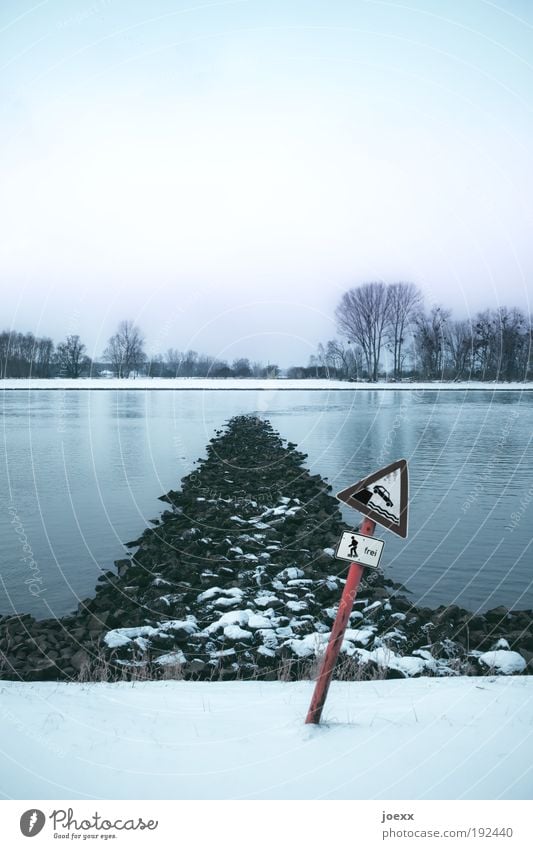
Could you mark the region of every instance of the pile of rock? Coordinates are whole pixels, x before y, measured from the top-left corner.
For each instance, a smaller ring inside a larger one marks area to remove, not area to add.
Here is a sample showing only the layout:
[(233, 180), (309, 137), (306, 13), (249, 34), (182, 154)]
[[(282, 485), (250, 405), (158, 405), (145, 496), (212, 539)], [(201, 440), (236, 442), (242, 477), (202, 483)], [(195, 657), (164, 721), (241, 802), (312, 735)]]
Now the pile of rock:
[[(207, 680), (233, 678), (296, 678), (312, 673), (328, 639), (343, 584), (344, 565), (334, 558), (334, 547), (343, 529), (342, 515), (326, 481), (304, 468), (305, 456), (291, 443), (285, 444), (269, 423), (251, 415), (232, 418), (224, 431), (218, 431), (197, 469), (182, 480), (182, 488), (162, 497), (168, 508), (138, 540), (127, 545), (136, 551), (100, 577), (94, 598), (81, 602), (77, 614), (58, 620), (35, 621), (27, 615), (0, 619), (0, 649), (3, 654), (2, 677), (29, 679), (109, 679), (135, 676), (156, 677), (168, 675)], [(423, 674), (485, 674), (489, 671), (509, 674), (532, 671), (533, 637), (531, 613), (498, 609), (477, 617), (455, 606), (434, 610), (414, 608), (402, 589), (376, 572), (368, 572), (358, 597), (342, 649), (338, 673), (347, 677), (404, 677)]]

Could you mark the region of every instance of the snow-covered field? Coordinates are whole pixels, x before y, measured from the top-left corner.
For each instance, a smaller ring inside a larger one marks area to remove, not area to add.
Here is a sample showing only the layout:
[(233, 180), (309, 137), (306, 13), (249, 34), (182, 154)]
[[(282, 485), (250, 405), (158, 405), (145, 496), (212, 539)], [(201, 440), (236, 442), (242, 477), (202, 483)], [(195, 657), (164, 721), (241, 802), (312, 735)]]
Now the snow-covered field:
[(358, 390), (362, 389), (407, 390), (482, 390), (486, 391), (533, 390), (533, 383), (515, 382), (511, 383), (455, 382), (444, 383), (352, 383), (338, 380), (316, 379), (301, 380), (279, 379), (185, 378), (141, 378), (133, 379), (93, 378), (67, 379), (0, 379), (0, 390), (48, 389), (59, 390), (101, 390), (106, 389), (137, 390), (154, 389), (241, 390)]
[(530, 799), (533, 792), (533, 676), (506, 678), (427, 678), (332, 684), (321, 727), (303, 725), (314, 684), (267, 682), (196, 683), (176, 681), (108, 684), (2, 683), (0, 747), (3, 762), (0, 790), (4, 798), (29, 799), (321, 799)]

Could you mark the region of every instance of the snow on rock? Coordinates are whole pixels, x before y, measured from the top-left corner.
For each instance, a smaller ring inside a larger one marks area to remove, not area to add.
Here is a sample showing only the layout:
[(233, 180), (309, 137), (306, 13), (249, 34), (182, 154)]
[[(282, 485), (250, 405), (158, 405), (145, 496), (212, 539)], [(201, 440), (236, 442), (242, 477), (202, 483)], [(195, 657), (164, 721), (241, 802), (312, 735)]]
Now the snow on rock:
[(196, 617), (192, 616), (184, 620), (168, 620), (158, 625), (158, 631), (183, 631), (193, 635), (198, 629)]
[(149, 649), (150, 640), (144, 638), (153, 638), (159, 636), (166, 636), (168, 631), (178, 632), (182, 632), (186, 635), (191, 635), (198, 631), (198, 627), (195, 617), (185, 620), (168, 620), (155, 626), (141, 626), (129, 628), (120, 628), (111, 630), (106, 633), (103, 638), (106, 645), (111, 649), (117, 649), (128, 645), (135, 644), (143, 650)]
[(219, 619), (212, 623), (203, 630), (204, 634), (212, 635), (229, 625), (235, 625), (242, 626), (248, 624), (250, 611), (246, 610), (234, 610), (222, 614)]
[(278, 638), (275, 632), (271, 629), (260, 629), (256, 632), (259, 634), (262, 644), (270, 649), (274, 649), (278, 647), (279, 643)]
[(435, 671), (438, 665), (435, 659), (429, 651), (422, 649), (418, 649), (413, 651), (412, 655), (422, 658), (425, 662), (427, 670)]
[(271, 606), (271, 605), (280, 601), (277, 597), (267, 593), (268, 594), (262, 595), (258, 595), (254, 600), (256, 606), (262, 608), (267, 608)]
[(284, 645), (289, 646), (297, 657), (303, 658), (314, 656), (321, 653), (325, 649), (330, 635), (326, 633), (312, 633), (301, 639), (292, 638), (286, 641)]
[[(370, 652), (365, 652), (364, 661), (374, 661), (381, 669), (394, 669), (409, 677), (421, 674), (427, 667), (428, 661), (420, 657), (406, 656), (399, 656), (389, 649), (380, 647)], [(360, 651), (360, 657), (363, 657)]]
[[(244, 592), (238, 587), (230, 587), (230, 589), (225, 590), (218, 587), (210, 587), (198, 596), (197, 601), (201, 602), (215, 599), (214, 604), (220, 607), (224, 607), (228, 604), (234, 604), (242, 599)], [(219, 596), (218, 599), (214, 597)]]
[(374, 635), (377, 629), (373, 626), (369, 626), (356, 629), (347, 628), (345, 634), (345, 639), (351, 642), (359, 643), (358, 644), (366, 647)]
[(187, 662), (186, 658), (184, 654), (181, 650), (177, 650), (160, 656), (155, 660), (155, 663), (160, 666), (168, 666), (183, 665)]
[(213, 607), (217, 609), (224, 608), (229, 608), (235, 605), (240, 603), (241, 599), (240, 597), (235, 598), (231, 596), (225, 596), (217, 598), (213, 602)]
[(253, 636), (251, 632), (243, 629), (236, 625), (229, 625), (224, 628), (224, 636), (228, 639), (237, 641), (238, 640), (251, 640)]
[(287, 608), (294, 612), (299, 612), (308, 609), (308, 605), (305, 601), (301, 600), (302, 601), (289, 601), (285, 604)]
[(353, 611), (350, 615), (350, 621), (355, 620), (359, 620), (364, 618), (363, 614), (359, 611), (355, 610), (357, 611)]
[(114, 629), (108, 632), (104, 636), (104, 641), (109, 648), (117, 648), (128, 645), (136, 638), (146, 636), (154, 636), (158, 634), (158, 629), (151, 626), (138, 626), (140, 627), (122, 628)]
[(305, 577), (305, 573), (303, 570), (296, 567), (288, 567), (277, 573), (276, 577), (282, 580), (293, 580)]
[(262, 629), (272, 627), (272, 623), (270, 619), (266, 616), (255, 613), (250, 613), (247, 623), (249, 628), (253, 630)]
[(275, 651), (265, 645), (261, 645), (257, 650), (257, 653), (262, 656), (270, 658), (274, 658), (275, 656)]
[(511, 675), (521, 673), (525, 670), (527, 664), (525, 660), (519, 653), (502, 649), (483, 653), (478, 658), (479, 663), (490, 671), (505, 675)]

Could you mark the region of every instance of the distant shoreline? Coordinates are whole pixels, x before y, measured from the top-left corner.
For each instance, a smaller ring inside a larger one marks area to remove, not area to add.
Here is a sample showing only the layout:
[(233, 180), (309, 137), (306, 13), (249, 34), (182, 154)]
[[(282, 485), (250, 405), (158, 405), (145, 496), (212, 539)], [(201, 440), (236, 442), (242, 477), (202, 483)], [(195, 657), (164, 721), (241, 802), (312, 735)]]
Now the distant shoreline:
[(444, 382), (440, 383), (427, 382), (375, 383), (351, 382), (335, 380), (317, 379), (292, 380), (279, 378), (275, 379), (195, 378), (154, 378), (120, 379), (112, 378), (42, 379), (0, 379), (0, 390), (13, 391), (49, 390), (54, 391), (108, 391), (112, 390), (133, 391), (166, 391), (177, 390), (200, 391), (306, 391), (434, 391), (482, 391), (486, 392), (505, 391), (533, 391), (533, 382), (523, 383)]

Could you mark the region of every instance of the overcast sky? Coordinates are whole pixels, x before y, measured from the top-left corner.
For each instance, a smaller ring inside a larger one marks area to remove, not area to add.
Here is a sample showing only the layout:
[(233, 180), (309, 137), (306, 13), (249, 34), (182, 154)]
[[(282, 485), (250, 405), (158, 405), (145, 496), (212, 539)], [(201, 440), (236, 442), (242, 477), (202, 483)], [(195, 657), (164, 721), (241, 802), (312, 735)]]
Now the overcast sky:
[(306, 361), (318, 342), (334, 336), (333, 310), (343, 290), (368, 280), (411, 280), (422, 287), (427, 303), (444, 302), (461, 318), (485, 306), (517, 304), (529, 310), (532, 273), (533, 3), (438, 0), (246, 0), (239, 2), (200, 2), (196, 0), (4, 0), (0, 6), (2, 129), (0, 144), (2, 325), (59, 338), (79, 332), (93, 356), (100, 353), (119, 319), (132, 318), (144, 329), (149, 351), (192, 348), (230, 359), (240, 355), (287, 364)]

